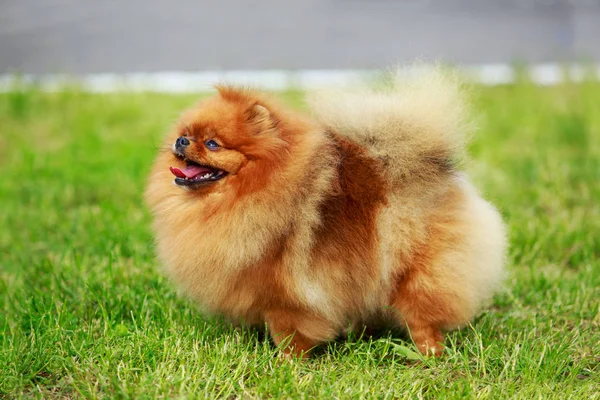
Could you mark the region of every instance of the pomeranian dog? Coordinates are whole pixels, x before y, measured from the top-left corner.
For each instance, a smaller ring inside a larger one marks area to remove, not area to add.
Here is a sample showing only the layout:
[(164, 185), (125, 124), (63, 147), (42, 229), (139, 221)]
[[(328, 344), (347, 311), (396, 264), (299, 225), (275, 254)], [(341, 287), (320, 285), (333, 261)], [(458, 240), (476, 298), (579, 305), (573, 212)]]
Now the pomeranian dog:
[(385, 90), (325, 91), (309, 96), (310, 117), (276, 103), (271, 97), (253, 90), (217, 85), (218, 94), (185, 111), (166, 139), (167, 150), (158, 154), (145, 195), (153, 213), (158, 255), (171, 277), (205, 312), (225, 316), (233, 322), (266, 326), (276, 346), (283, 342), (284, 354), (306, 356), (314, 346), (335, 338), (349, 329), (386, 321), (407, 330), (421, 353), (434, 356), (443, 352), (443, 332), (466, 324), (486, 305), (502, 280), (506, 245), (504, 224), (495, 208), (484, 200), (458, 168), (470, 126), (461, 84), (452, 74), (436, 69), (409, 81), (397, 74), (393, 87)]

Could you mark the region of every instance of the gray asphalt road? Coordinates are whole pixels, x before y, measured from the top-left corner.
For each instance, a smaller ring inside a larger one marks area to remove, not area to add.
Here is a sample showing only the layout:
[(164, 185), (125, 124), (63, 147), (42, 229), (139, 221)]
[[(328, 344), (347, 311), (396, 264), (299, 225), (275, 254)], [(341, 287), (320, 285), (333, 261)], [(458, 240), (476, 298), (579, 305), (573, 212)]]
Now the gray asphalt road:
[(417, 58), (438, 59), (462, 63), (491, 63), (517, 61), (542, 62), (575, 59), (600, 60), (600, 0), (304, 0), (293, 1), (281, 0), (255, 1), (233, 0), (210, 1), (76, 0), (0, 0), (0, 72), (22, 71), (28, 73), (66, 72), (75, 73), (158, 71), (191, 71), (221, 69), (301, 69), (372, 68)]

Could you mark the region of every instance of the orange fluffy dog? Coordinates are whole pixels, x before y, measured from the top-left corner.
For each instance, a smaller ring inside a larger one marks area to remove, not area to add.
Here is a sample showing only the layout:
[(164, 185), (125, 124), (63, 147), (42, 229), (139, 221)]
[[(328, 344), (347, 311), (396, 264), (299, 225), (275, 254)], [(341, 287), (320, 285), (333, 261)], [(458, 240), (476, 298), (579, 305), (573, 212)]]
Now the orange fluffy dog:
[(158, 253), (169, 274), (206, 312), (224, 315), (234, 321), (260, 325), (266, 323), (276, 345), (288, 337), (286, 353), (306, 355), (313, 346), (335, 338), (349, 327), (387, 320), (407, 328), (417, 347), (425, 354), (439, 354), (443, 349), (443, 331), (464, 325), (485, 305), (502, 279), (506, 233), (495, 208), (482, 199), (464, 175), (454, 168), (464, 146), (465, 119), (460, 86), (443, 72), (434, 71), (412, 82), (403, 82), (398, 76), (394, 88), (386, 91), (331, 92), (318, 94), (309, 99), (315, 118), (304, 116), (255, 91), (218, 85), (218, 95), (186, 111), (165, 141), (171, 150), (159, 153), (146, 194), (154, 215)]

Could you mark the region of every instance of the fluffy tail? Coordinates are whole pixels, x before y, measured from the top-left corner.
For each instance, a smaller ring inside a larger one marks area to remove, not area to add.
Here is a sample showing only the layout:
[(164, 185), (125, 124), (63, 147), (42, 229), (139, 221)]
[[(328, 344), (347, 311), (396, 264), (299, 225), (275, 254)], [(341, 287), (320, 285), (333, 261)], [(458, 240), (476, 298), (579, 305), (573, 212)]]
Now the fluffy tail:
[(310, 107), (320, 121), (338, 133), (351, 139), (368, 149), (373, 157), (380, 159), (391, 184), (419, 181), (435, 181), (453, 171), (461, 158), (470, 126), (463, 88), (457, 74), (438, 67), (421, 69), (412, 78), (398, 69), (393, 75), (393, 86), (384, 90), (365, 88), (354, 90), (326, 90), (310, 94), (307, 99)]

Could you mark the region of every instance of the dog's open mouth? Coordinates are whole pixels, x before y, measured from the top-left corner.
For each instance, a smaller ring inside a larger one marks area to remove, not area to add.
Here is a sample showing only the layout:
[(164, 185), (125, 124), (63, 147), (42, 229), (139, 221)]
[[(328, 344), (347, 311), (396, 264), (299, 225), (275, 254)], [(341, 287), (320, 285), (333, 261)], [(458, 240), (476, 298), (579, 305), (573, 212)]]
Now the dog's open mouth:
[(191, 187), (211, 183), (217, 181), (223, 178), (227, 175), (226, 171), (217, 169), (212, 167), (195, 163), (190, 161), (186, 161), (187, 165), (185, 168), (181, 169), (180, 168), (171, 166), (170, 169), (171, 173), (175, 176), (175, 185)]

